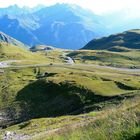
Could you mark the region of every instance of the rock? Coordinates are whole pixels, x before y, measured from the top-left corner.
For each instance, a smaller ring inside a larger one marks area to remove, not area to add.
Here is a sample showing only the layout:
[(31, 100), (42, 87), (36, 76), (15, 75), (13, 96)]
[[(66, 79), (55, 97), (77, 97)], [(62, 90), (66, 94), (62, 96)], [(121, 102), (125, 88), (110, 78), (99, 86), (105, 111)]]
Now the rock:
[(3, 137), (3, 140), (12, 140), (13, 138), (16, 134), (15, 132), (7, 131), (6, 131)]

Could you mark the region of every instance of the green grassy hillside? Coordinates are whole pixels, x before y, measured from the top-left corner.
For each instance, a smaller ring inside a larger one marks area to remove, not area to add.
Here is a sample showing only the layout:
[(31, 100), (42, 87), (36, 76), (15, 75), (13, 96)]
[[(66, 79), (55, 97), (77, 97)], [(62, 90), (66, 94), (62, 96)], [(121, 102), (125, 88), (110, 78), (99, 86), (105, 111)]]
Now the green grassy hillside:
[[(4, 112), (10, 114), (10, 116), (7, 116), (16, 122), (27, 120), (33, 118), (47, 117), (51, 117), (72, 114), (77, 114), (94, 110), (99, 110), (111, 104), (115, 104), (119, 101), (120, 102), (124, 99), (135, 95), (139, 93), (140, 87), (140, 79), (138, 72), (121, 72), (114, 70), (102, 69), (91, 66), (84, 67), (80, 66), (47, 66), (49, 67), (35, 68), (11, 69), (5, 69), (5, 73), (0, 75), (0, 109), (6, 111)], [(50, 73), (45, 78), (42, 74), (46, 72)], [(12, 121), (8, 123), (13, 123)]]
[[(4, 129), (0, 129), (0, 138), (8, 131), (15, 132), (17, 136), (21, 137), (25, 136), (31, 139), (46, 139), (46, 133), (47, 135), (47, 139), (67, 139), (68, 136), (71, 139), (81, 139), (82, 135), (85, 139), (89, 139), (86, 137), (91, 137), (100, 131), (102, 135), (98, 135), (94, 138), (101, 138), (106, 137), (106, 139), (113, 137), (118, 140), (124, 137), (133, 137), (140, 132), (136, 122), (139, 126), (138, 118), (132, 118), (139, 113), (138, 106), (139, 102), (140, 84), (140, 72), (122, 71), (118, 71), (114, 69), (102, 68), (98, 68), (92, 65), (83, 66), (81, 65), (51, 65), (46, 67), (22, 68), (5, 68), (4, 73), (0, 73), (0, 108), (1, 116), (0, 124)], [(110, 136), (108, 131), (111, 125), (114, 129)], [(94, 125), (95, 119), (101, 126), (101, 127)], [(114, 121), (121, 124), (117, 128), (113, 122)], [(125, 111), (122, 115), (123, 107)], [(115, 117), (119, 111), (119, 116)], [(129, 117), (124, 115), (131, 114)], [(136, 107), (136, 104), (138, 109), (135, 112)], [(132, 113), (128, 108), (132, 109)], [(73, 131), (75, 127), (77, 131)], [(86, 134), (82, 132), (86, 130)], [(48, 73), (45, 76), (44, 73)]]
[(111, 35), (107, 37), (104, 37), (99, 39), (95, 39), (91, 41), (84, 47), (83, 48), (83, 49), (94, 50), (106, 50), (110, 49), (115, 46), (119, 46), (128, 48), (133, 49), (140, 49), (140, 30), (138, 29), (134, 30), (130, 30), (119, 34)]
[(63, 63), (61, 62), (65, 63), (66, 61), (65, 62), (66, 58), (63, 55), (64, 52), (65, 54), (65, 50), (57, 49), (51, 51), (39, 52), (32, 52), (26, 49), (21, 47), (22, 46), (15, 46), (4, 42), (0, 42), (0, 61), (17, 60), (21, 60), (13, 63), (14, 65), (18, 65), (35, 64), (40, 64), (59, 63)]
[[(14, 62), (14, 65), (34, 64), (39, 64), (56, 63), (60, 63), (65, 62), (65, 58), (66, 59), (63, 55), (65, 51), (66, 50), (58, 49), (57, 49), (53, 47), (49, 46), (40, 45), (33, 47), (30, 51), (28, 48), (28, 46), (27, 46), (13, 38), (1, 32), (0, 33), (0, 61), (5, 61), (5, 60), (9, 61), (14, 60), (19, 60), (21, 61)], [(42, 51), (43, 50), (45, 51)]]
[(29, 64), (37, 64), (56, 63), (66, 63), (67, 58), (66, 55), (74, 59), (76, 63), (96, 64), (103, 65), (107, 65), (116, 67), (120, 67), (139, 68), (140, 66), (140, 50), (126, 48), (126, 47), (119, 46), (115, 46), (111, 47), (107, 50), (95, 50), (97, 51), (89, 50), (84, 50), (72, 51), (68, 50), (58, 49), (52, 47), (48, 47), (50, 50), (49, 51), (47, 50), (42, 51), (42, 49), (46, 49), (47, 46), (40, 45), (33, 48), (38, 50), (40, 50), (36, 52), (32, 52), (24, 48), (20, 45), (19, 46), (15, 45), (2, 41), (1, 43), (0, 41), (0, 61), (7, 60), (22, 60), (15, 63), (13, 64), (18, 65)]
[[(16, 67), (8, 67), (0, 69), (0, 139), (5, 139), (9, 132), (11, 133), (8, 139), (42, 140), (86, 140), (94, 139), (97, 140), (134, 140), (138, 138), (140, 134), (140, 106), (140, 70), (134, 71), (130, 69), (115, 69), (107, 67), (102, 67), (95, 65), (91, 65), (89, 64), (107, 65), (117, 67), (140, 68), (140, 51), (135, 49), (130, 49), (118, 46), (110, 48), (110, 50), (81, 50), (75, 51), (56, 49), (49, 51), (44, 51), (32, 52), (19, 46), (13, 45), (6, 42), (0, 42), (0, 61), (11, 60), (21, 60), (12, 64)], [(66, 64), (66, 60), (68, 56), (74, 59), (76, 64)], [(46, 64), (44, 65), (35, 65), (33, 64)], [(30, 66), (26, 64), (32, 64)]]
[[(36, 59), (36, 57), (39, 57), (39, 55), (35, 55), (26, 49), (24, 48), (19, 47), (21, 46), (16, 46), (2, 42), (0, 44), (0, 60), (11, 60), (9, 59), (14, 60), (18, 59), (16, 60), (33, 59), (31, 60)], [(40, 57), (41, 59), (41, 56)]]
[(76, 62), (77, 63), (81, 63), (94, 64), (105, 65), (117, 67), (127, 67), (134, 68), (132, 67), (136, 68), (135, 67), (139, 68), (140, 66), (140, 51), (138, 50), (128, 50), (127, 48), (127, 51), (119, 52), (108, 51), (102, 50), (103, 51), (99, 50), (82, 50), (74, 51), (69, 53), (68, 56), (72, 57)]

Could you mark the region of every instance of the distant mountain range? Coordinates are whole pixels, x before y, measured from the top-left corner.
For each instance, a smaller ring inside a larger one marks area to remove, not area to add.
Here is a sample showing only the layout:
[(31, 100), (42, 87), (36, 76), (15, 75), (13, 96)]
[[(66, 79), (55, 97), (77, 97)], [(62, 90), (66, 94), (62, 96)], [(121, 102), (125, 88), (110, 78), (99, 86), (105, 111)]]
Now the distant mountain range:
[(100, 17), (95, 15), (91, 11), (87, 10), (75, 5), (63, 4), (56, 4), (56, 5), (48, 7), (43, 7), (31, 9), (27, 8), (19, 8), (19, 7), (15, 5), (7, 8), (1, 8), (0, 11), (0, 30), (13, 37), (31, 46), (41, 44), (49, 45), (61, 48), (77, 49), (83, 46), (94, 37), (94, 38), (99, 37), (106, 34), (105, 28), (101, 22), (102, 21), (99, 22)]
[(87, 44), (83, 49), (92, 50), (108, 50), (121, 51), (122, 49), (121, 50), (122, 46), (124, 49), (124, 47), (128, 49), (140, 49), (140, 29), (134, 29), (136, 30), (131, 30), (123, 32), (123, 33), (111, 35), (107, 37), (105, 37), (98, 39), (94, 39)]
[(96, 15), (91, 11), (80, 7), (76, 5), (66, 4), (57, 4), (49, 7), (46, 7), (41, 5), (34, 8), (30, 8), (26, 7), (21, 8), (16, 5), (10, 6), (6, 8), (0, 8), (0, 30), (5, 33), (30, 46), (39, 45), (45, 45), (68, 49), (77, 49), (81, 48), (87, 44), (91, 39), (99, 38), (110, 34), (119, 32), (133, 28), (139, 28), (140, 24), (139, 18), (132, 19), (132, 18), (123, 18), (124, 13), (115, 13), (111, 15), (106, 15), (102, 16)]

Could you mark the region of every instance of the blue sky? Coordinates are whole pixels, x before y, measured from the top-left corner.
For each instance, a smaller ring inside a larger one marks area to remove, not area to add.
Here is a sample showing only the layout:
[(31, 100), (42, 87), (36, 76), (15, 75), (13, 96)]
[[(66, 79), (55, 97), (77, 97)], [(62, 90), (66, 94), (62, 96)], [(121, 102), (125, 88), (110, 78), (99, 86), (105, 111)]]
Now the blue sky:
[(16, 4), (20, 6), (20, 7), (25, 6), (33, 7), (39, 4), (43, 4), (48, 6), (57, 3), (71, 3), (79, 5), (85, 8), (91, 9), (93, 11), (97, 14), (101, 14), (115, 11), (122, 10), (130, 11), (134, 14), (138, 12), (138, 10), (140, 14), (140, 0), (0, 0), (0, 7), (6, 7), (10, 5)]

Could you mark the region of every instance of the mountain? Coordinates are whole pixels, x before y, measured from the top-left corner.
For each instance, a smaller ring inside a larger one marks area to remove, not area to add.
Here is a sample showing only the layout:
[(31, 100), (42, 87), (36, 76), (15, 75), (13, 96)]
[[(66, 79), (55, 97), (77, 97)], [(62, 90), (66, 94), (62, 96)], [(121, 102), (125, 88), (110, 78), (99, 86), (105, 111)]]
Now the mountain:
[(44, 44), (46, 45), (53, 46), (61, 48), (77, 49), (82, 47), (83, 46), (93, 38), (100, 37), (107, 34), (106, 33), (107, 31), (104, 25), (101, 17), (96, 15), (92, 12), (86, 9), (84, 9), (76, 5), (64, 4), (57, 4), (49, 7), (45, 7), (41, 6), (31, 9), (27, 8), (21, 8), (15, 5), (7, 8), (1, 8), (0, 11), (0, 30), (21, 41), (26, 44), (32, 46), (40, 44)]
[(24, 47), (28, 47), (28, 46), (15, 39), (10, 36), (9, 36), (2, 32), (0, 32), (0, 42), (3, 43), (11, 44), (11, 45), (23, 47), (26, 48)]
[(45, 7), (46, 6), (40, 5), (35, 6), (37, 7), (30, 8), (26, 6), (25, 6), (21, 8), (17, 5), (15, 4), (16, 5), (12, 5), (8, 7), (4, 8), (0, 8), (0, 16), (7, 15), (13, 16), (17, 15), (15, 16), (20, 15), (22, 15), (32, 13), (41, 9)]
[(6, 63), (9, 64), (9, 63), (18, 61), (19, 62), (23, 64), (36, 63), (41, 63), (41, 62), (43, 63), (44, 61), (47, 62), (49, 61), (49, 59), (43, 55), (42, 55), (38, 53), (34, 53), (29, 50), (29, 46), (26, 45), (6, 34), (2, 32), (0, 32), (0, 63), (2, 60), (2, 62), (6, 60), (5, 64)]
[(60, 48), (69, 49), (77, 49), (81, 48), (87, 44), (91, 39), (96, 39), (105, 36), (120, 32), (126, 31), (127, 30), (140, 28), (140, 20), (139, 16), (128, 11), (122, 11), (113, 12), (110, 14), (96, 15), (91, 11), (87, 9), (82, 8), (79, 6), (71, 4), (59, 4), (59, 3), (48, 7), (41, 5), (37, 5), (39, 6), (33, 8), (25, 7), (19, 7), (16, 5), (10, 6), (6, 8), (0, 8), (0, 30), (22, 42), (32, 47), (38, 45), (42, 44), (48, 46), (52, 46)]
[(133, 30), (125, 31), (125, 32), (118, 34), (110, 35), (110, 36), (97, 39), (94, 39), (91, 41), (84, 47), (81, 49), (97, 50), (112, 50), (114, 47), (114, 49), (119, 46), (119, 47), (123, 47), (133, 49), (140, 49), (140, 29), (135, 29)]
[(76, 49), (79, 48), (85, 44), (92, 38), (94, 37), (94, 38), (102, 36), (105, 32), (105, 28), (102, 23), (98, 22), (100, 18), (92, 13), (91, 11), (83, 9), (80, 7), (75, 5), (61, 4), (56, 4), (56, 5), (42, 9), (33, 14), (40, 18), (39, 19), (38, 23), (39, 22), (41, 26), (35, 32), (36, 35), (39, 40), (45, 44), (46, 44), (62, 48)]
[(9, 35), (26, 44), (30, 45), (38, 43), (40, 43), (38, 39), (36, 37), (32, 32), (31, 26), (33, 26), (34, 29), (36, 26), (32, 21), (32, 17), (30, 18), (25, 16), (25, 18), (23, 15), (22, 18), (23, 19), (18, 19), (20, 18), (21, 18), (19, 15), (19, 18), (17, 17), (17, 18), (11, 17), (7, 15), (0, 17), (0, 30), (5, 33)]
[(29, 12), (26, 8), (24, 11), (24, 9), (19, 7), (16, 5), (11, 5), (11, 6), (4, 8), (0, 8), (0, 16), (7, 15), (14, 15), (12, 16), (24, 14)]
[(30, 46), (28, 46), (15, 39), (10, 36), (5, 34), (6, 33), (0, 32), (0, 60), (13, 60), (24, 59), (24, 60), (29, 58), (33, 58), (33, 54), (28, 50), (26, 49)]

